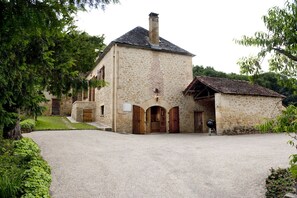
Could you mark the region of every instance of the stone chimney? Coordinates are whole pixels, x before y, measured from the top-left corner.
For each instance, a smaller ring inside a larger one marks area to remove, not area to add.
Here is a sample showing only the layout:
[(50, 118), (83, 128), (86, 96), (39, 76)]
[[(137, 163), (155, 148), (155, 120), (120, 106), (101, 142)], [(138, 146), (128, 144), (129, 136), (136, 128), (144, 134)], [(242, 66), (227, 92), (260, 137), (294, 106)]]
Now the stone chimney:
[(151, 12), (149, 15), (149, 42), (154, 45), (159, 45), (159, 19), (158, 14)]

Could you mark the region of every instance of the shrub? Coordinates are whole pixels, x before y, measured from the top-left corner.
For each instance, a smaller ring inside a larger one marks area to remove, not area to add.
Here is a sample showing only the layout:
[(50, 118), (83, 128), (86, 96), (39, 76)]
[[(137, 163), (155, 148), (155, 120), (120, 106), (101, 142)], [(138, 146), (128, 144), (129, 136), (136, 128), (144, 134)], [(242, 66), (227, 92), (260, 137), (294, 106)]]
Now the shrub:
[(14, 146), (15, 150), (14, 151), (14, 155), (21, 156), (25, 158), (28, 162), (32, 160), (34, 158), (38, 158), (36, 157), (40, 156), (40, 150), (36, 143), (31, 139), (29, 138), (21, 138), (23, 139), (14, 142)]
[(21, 120), (20, 124), (22, 132), (29, 132), (33, 131), (33, 129), (35, 126), (36, 125), (35, 120), (31, 119), (27, 119), (22, 121)]
[(23, 177), (24, 177), (24, 181), (22, 186), (22, 190), (25, 194), (21, 197), (23, 198), (34, 197), (42, 197), (47, 198), (45, 197), (50, 197), (49, 189), (51, 181), (51, 177), (42, 167), (34, 166), (29, 169), (25, 171)]
[(49, 190), (51, 179), (50, 173), (51, 171), (49, 166), (46, 161), (44, 161), (40, 154), (40, 150), (36, 143), (32, 139), (28, 138), (22, 138), (21, 140), (15, 141), (7, 141), (7, 147), (0, 145), (2, 151), (2, 155), (0, 155), (0, 197), (20, 197), (24, 198), (35, 197), (50, 197)]
[(23, 180), (22, 178), (22, 174), (23, 170), (15, 166), (12, 166), (5, 170), (7, 171), (2, 171), (0, 174), (0, 197), (3, 198), (9, 198), (20, 197), (21, 193), (21, 184)]
[(284, 169), (280, 168), (276, 169), (270, 168), (271, 173), (266, 180), (266, 194), (265, 194), (267, 198), (283, 198), (285, 194), (290, 192), (293, 193), (295, 192), (295, 187), (294, 189), (295, 184), (294, 180), (291, 174), (288, 169)]
[(21, 184), (23, 180), (22, 178), (22, 174), (24, 170), (21, 166), (23, 158), (18, 156), (14, 156), (13, 153), (14, 146), (13, 145), (13, 141), (11, 140), (2, 140), (4, 139), (0, 140), (0, 197), (3, 198), (20, 197), (21, 193)]

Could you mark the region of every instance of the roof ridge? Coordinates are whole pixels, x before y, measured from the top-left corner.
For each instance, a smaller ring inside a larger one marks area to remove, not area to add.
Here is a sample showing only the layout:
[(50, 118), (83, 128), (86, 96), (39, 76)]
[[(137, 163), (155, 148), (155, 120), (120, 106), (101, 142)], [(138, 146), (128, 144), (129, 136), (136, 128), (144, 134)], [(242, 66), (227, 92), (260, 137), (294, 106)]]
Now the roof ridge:
[(167, 40), (162, 37), (159, 37), (160, 41), (161, 41), (157, 47), (153, 45), (149, 42), (149, 30), (140, 26), (137, 26), (116, 39), (115, 38), (112, 42), (131, 46), (141, 48), (153, 50), (164, 51), (162, 52), (176, 53), (185, 55), (190, 56), (195, 56), (195, 55), (180, 47)]
[(197, 82), (198, 81), (204, 85), (209, 87), (215, 91), (222, 93), (231, 94), (255, 95), (262, 96), (280, 97), (284, 98), (285, 96), (275, 91), (260, 85), (256, 83), (250, 83), (250, 81), (233, 79), (224, 78), (220, 77), (202, 76), (197, 76), (192, 82), (186, 89), (185, 92), (193, 87)]

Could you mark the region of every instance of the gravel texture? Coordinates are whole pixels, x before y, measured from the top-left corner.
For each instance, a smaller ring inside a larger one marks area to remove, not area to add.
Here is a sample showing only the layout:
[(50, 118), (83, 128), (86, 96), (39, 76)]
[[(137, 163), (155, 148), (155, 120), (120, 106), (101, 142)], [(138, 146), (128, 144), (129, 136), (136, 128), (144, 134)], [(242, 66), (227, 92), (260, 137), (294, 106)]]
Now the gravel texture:
[(288, 156), (296, 151), (286, 143), (290, 138), (285, 134), (266, 134), (231, 136), (210, 136), (195, 134), (170, 134), (130, 135), (95, 130), (81, 131), (71, 130), (73, 131), (50, 131), (34, 132), (24, 135), (32, 138), (41, 148), (42, 154), (52, 168), (52, 179), (51, 192), (53, 198), (68, 198), (72, 197), (81, 198), (103, 197), (110, 198), (127, 198), (131, 197), (140, 198), (178, 198), (182, 197), (189, 198), (205, 197), (209, 198), (216, 197), (225, 198), (251, 197), (249, 198), (264, 197), (265, 191), (264, 187), (266, 178), (271, 167), (288, 167)]

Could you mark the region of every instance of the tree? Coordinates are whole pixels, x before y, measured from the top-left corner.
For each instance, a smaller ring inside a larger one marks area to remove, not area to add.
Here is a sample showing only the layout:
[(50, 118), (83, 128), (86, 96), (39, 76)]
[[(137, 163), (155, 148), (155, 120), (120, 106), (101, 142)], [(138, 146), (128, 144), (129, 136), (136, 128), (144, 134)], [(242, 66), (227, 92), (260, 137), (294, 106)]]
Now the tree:
[(90, 56), (86, 55), (83, 59), (78, 58), (83, 47), (89, 47), (86, 45), (79, 46), (78, 42), (81, 38), (90, 39), (87, 43), (98, 42), (84, 33), (78, 33), (75, 29), (73, 16), (80, 10), (84, 10), (86, 6), (104, 8), (104, 6), (110, 3), (117, 3), (119, 0), (12, 0), (0, 0), (0, 90), (1, 94), (0, 99), (0, 131), (3, 127), (4, 136), (18, 140), (21, 136), (19, 128), (19, 113), (22, 111), (33, 111), (38, 110), (38, 105), (45, 97), (39, 92), (45, 88), (55, 95), (60, 95), (67, 92), (73, 87), (78, 88), (86, 85), (86, 81), (81, 74), (86, 71), (86, 65), (91, 66), (94, 60), (85, 61), (88, 59), (94, 57), (94, 51)]
[(297, 67), (297, 0), (290, 0), (286, 2), (284, 8), (274, 7), (269, 10), (267, 15), (262, 17), (265, 25), (267, 29), (267, 32), (257, 32), (252, 36), (245, 36), (240, 40), (235, 41), (241, 45), (248, 46), (255, 46), (260, 48), (259, 52), (255, 56), (245, 57), (239, 60), (238, 64), (240, 64), (241, 72), (247, 74), (258, 74), (262, 72), (261, 63), (265, 57), (270, 56), (269, 61), (269, 67), (271, 71), (281, 74), (281, 77), (285, 78), (283, 82), (292, 86), (296, 87)]
[[(267, 15), (262, 18), (267, 29), (267, 32), (257, 32), (251, 37), (245, 36), (240, 40), (235, 41), (238, 43), (245, 46), (255, 46), (260, 48), (260, 51), (255, 56), (245, 57), (238, 62), (241, 68), (241, 72), (246, 74), (259, 75), (262, 71), (261, 64), (264, 58), (269, 55), (269, 70), (276, 73), (276, 75), (270, 75), (269, 78), (277, 76), (278, 79), (281, 85), (286, 85), (286, 89), (293, 90), (290, 94), (296, 93), (297, 83), (296, 79), (297, 77), (297, 0), (289, 0), (285, 2), (284, 8), (274, 7), (269, 10)], [(288, 142), (296, 148), (297, 132), (297, 107), (290, 104), (276, 119), (268, 121), (259, 127), (264, 131), (271, 130), (269, 131), (286, 132), (292, 139)], [(290, 170), (294, 178), (297, 179), (297, 154), (290, 155)], [(275, 83), (274, 86), (278, 86)]]

